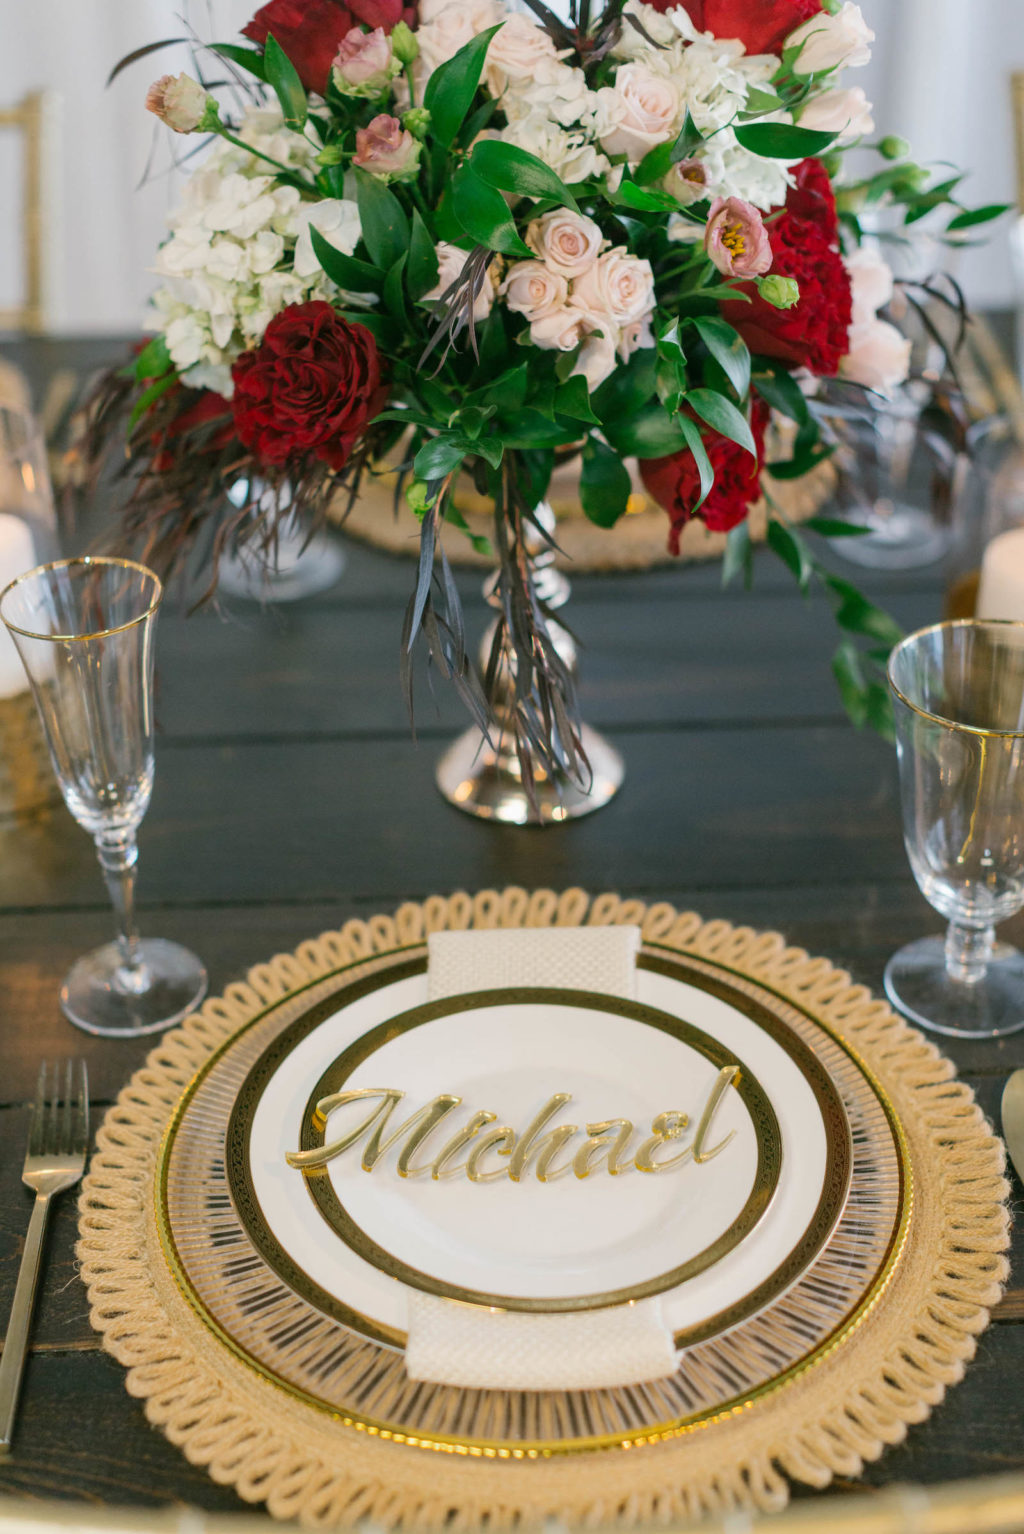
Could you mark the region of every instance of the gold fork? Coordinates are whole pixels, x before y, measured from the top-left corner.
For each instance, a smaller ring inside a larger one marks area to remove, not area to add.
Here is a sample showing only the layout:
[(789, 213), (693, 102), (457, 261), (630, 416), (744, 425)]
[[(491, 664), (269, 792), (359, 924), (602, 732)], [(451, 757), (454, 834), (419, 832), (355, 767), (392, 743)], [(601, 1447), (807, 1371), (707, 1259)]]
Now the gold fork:
[[(68, 1060), (63, 1067), (55, 1063), (41, 1065), (22, 1180), (36, 1194), (30, 1220), (9, 1323), (0, 1361), (0, 1456), (10, 1450), (40, 1268), (50, 1202), (53, 1197), (78, 1183), (84, 1171), (89, 1135), (88, 1089), (85, 1062)], [(52, 1079), (47, 1102), (48, 1077)]]

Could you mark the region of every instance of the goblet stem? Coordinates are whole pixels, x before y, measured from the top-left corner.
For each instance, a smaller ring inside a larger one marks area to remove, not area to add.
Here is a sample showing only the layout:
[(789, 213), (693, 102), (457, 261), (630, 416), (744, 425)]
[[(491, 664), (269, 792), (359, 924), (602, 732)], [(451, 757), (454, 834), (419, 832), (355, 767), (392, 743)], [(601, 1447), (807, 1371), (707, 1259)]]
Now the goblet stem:
[(975, 985), (984, 979), (992, 954), (995, 936), (994, 928), (990, 926), (981, 928), (966, 926), (953, 921), (949, 924), (945, 941), (945, 963), (947, 973), (951, 979), (962, 984)]
[(134, 830), (113, 835), (98, 836), (95, 840), (96, 850), (117, 920), (118, 933), (117, 940), (121, 961), (117, 979), (126, 991), (140, 992), (147, 983), (147, 973), (139, 951), (139, 938), (135, 921), (135, 867), (139, 856)]

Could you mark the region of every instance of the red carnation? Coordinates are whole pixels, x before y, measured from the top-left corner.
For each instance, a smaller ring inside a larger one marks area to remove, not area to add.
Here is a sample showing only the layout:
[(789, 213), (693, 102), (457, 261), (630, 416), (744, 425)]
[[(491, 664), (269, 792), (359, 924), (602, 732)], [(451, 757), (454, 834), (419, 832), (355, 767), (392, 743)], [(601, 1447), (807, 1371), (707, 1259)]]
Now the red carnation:
[(238, 437), (263, 465), (277, 465), (311, 454), (338, 471), (344, 466), (357, 436), (382, 403), (381, 369), (375, 339), (365, 327), (345, 321), (328, 302), (314, 301), (286, 308), (270, 322), (258, 349), (241, 354), (232, 368), (235, 390), (232, 405)]
[(750, 302), (723, 301), (722, 310), (753, 352), (806, 368), (819, 376), (834, 376), (847, 350), (852, 313), (852, 287), (838, 248), (838, 226), (834, 197), (827, 174), (819, 161), (807, 160), (796, 168), (796, 185), (788, 192), (786, 209), (766, 221), (773, 254), (772, 274), (795, 279), (801, 294), (794, 308), (778, 310), (761, 298), (754, 284), (743, 285)]
[[(760, 494), (760, 474), (764, 458), (764, 437), (770, 410), (761, 399), (752, 399), (751, 426), (758, 455), (756, 462), (746, 450), (708, 426), (702, 426), (702, 437), (715, 474), (715, 482), (706, 500), (696, 514), (712, 532), (727, 532), (743, 520)], [(669, 456), (639, 462), (640, 473), (647, 489), (669, 514), (671, 525), (669, 552), (678, 555), (682, 530), (691, 517), (700, 493), (700, 476), (692, 453), (685, 449)]]
[[(780, 54), (785, 40), (799, 25), (821, 12), (821, 0), (681, 0), (695, 26), (722, 39), (737, 39), (742, 42), (747, 54)], [(657, 11), (664, 12), (678, 4), (680, 0), (650, 0)]]
[(264, 45), (270, 32), (294, 65), (305, 88), (323, 95), (326, 91), (332, 64), (342, 40), (354, 26), (364, 22), (371, 30), (379, 26), (388, 33), (402, 15), (402, 0), (349, 0), (346, 5), (337, 0), (269, 0), (243, 29), (243, 34), (257, 44)]

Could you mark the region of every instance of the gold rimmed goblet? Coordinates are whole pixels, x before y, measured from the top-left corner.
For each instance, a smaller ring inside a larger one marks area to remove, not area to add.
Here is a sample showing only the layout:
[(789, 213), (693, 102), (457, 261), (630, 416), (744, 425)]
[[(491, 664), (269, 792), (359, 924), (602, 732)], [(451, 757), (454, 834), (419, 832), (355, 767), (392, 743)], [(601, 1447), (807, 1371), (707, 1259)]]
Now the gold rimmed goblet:
[(80, 558), (45, 564), (17, 578), (0, 595), (0, 614), (17, 647), (31, 685), (62, 794), (75, 820), (92, 835), (118, 922), (118, 938), (75, 962), (60, 991), (61, 1006), (71, 1022), (90, 1033), (126, 1037), (154, 1033), (181, 1021), (203, 998), (208, 980), (203, 965), (189, 950), (167, 940), (139, 938), (135, 920), (136, 833), (150, 801), (154, 773), (153, 708), (154, 627), (162, 595), (161, 582), (146, 566), (122, 559)]
[(1024, 907), (1024, 624), (970, 619), (943, 622), (906, 637), (892, 652), (887, 670), (894, 703), (905, 843), (914, 877), (927, 900), (949, 923), (946, 934), (914, 941), (891, 957), (885, 971), (885, 991), (894, 1005), (921, 1027), (944, 1034), (975, 1038), (1000, 1036), (1024, 1028), (1024, 954), (995, 940), (995, 926)]

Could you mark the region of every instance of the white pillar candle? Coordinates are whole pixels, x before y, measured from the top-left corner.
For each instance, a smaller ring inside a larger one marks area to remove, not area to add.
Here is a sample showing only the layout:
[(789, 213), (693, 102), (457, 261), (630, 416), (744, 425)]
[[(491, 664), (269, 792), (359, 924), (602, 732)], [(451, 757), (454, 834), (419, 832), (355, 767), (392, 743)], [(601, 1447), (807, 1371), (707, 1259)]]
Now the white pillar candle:
[(984, 552), (976, 606), (976, 617), (984, 619), (1024, 620), (1024, 526), (1008, 530), (994, 538), (988, 545)]
[[(30, 527), (18, 516), (0, 512), (0, 593), (13, 580), (35, 566), (38, 561)], [(28, 682), (25, 671), (13, 640), (5, 626), (0, 622), (0, 698), (11, 697), (26, 689)]]

